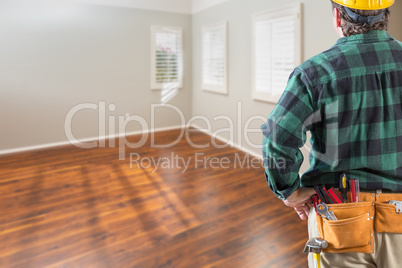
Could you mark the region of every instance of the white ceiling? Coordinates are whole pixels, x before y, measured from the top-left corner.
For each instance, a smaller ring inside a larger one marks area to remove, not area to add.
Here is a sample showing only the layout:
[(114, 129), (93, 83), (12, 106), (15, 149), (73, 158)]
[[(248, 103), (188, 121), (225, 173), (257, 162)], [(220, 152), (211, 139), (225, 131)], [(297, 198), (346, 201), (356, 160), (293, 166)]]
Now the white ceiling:
[(155, 10), (192, 14), (229, 0), (73, 0), (76, 2), (91, 4), (113, 6), (122, 7), (137, 8)]

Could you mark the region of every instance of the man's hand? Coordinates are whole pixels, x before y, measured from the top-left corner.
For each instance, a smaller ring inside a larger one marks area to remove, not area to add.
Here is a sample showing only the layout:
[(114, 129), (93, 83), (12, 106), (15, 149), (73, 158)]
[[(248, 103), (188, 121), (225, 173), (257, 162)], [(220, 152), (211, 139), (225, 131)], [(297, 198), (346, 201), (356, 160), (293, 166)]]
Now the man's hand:
[(315, 190), (312, 188), (299, 188), (299, 189), (295, 191), (292, 195), (287, 198), (284, 202), (286, 206), (293, 207), (299, 216), (302, 220), (306, 220), (308, 218), (309, 212), (310, 209), (308, 204), (311, 204), (311, 196), (315, 194)]

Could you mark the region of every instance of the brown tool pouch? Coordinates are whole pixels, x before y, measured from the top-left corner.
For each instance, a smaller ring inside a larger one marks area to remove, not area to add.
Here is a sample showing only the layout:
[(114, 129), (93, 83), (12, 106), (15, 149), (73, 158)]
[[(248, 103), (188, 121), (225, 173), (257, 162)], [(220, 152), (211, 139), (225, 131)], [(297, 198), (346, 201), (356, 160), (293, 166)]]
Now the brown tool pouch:
[(379, 233), (402, 233), (402, 213), (398, 214), (395, 206), (387, 203), (392, 200), (402, 201), (402, 194), (383, 193), (379, 194), (367, 193), (361, 193), (361, 199), (364, 202), (336, 204), (327, 205), (333, 209), (333, 212), (339, 221), (330, 221), (323, 218), (317, 214), (317, 223), (320, 236), (328, 242), (329, 246), (323, 252), (339, 253), (346, 252), (374, 253), (374, 230)]
[(383, 233), (402, 233), (402, 213), (398, 214), (396, 211), (396, 206), (387, 203), (391, 200), (402, 201), (402, 194), (383, 194), (385, 193), (377, 195), (377, 199), (375, 203), (375, 228), (376, 232)]
[(321, 238), (325, 239), (329, 244), (328, 248), (323, 250), (323, 252), (339, 253), (344, 252), (351, 252), (372, 253), (374, 249), (374, 237), (373, 233), (374, 225), (374, 207), (372, 202), (359, 202), (357, 203), (353, 203), (333, 204), (329, 205), (332, 209), (338, 220), (334, 221), (327, 220), (317, 215), (317, 222), (318, 228)]

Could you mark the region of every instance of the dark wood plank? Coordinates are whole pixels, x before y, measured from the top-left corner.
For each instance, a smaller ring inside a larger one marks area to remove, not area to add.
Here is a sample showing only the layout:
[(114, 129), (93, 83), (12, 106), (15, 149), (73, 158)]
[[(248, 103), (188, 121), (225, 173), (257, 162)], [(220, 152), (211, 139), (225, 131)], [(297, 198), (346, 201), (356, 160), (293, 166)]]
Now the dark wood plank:
[[(189, 134), (193, 143), (210, 145), (206, 148), (193, 148), (184, 137), (170, 148), (156, 148), (151, 146), (150, 134), (145, 145), (137, 149), (127, 148), (125, 160), (118, 160), (118, 147), (108, 148), (108, 141), (105, 148), (82, 149), (71, 145), (42, 150), (0, 156), (0, 262), (1, 267), (307, 267), (306, 256), (300, 253), (307, 238), (307, 223), (300, 221), (292, 209), (287, 208), (268, 190), (263, 174), (263, 164), (233, 147), (217, 148), (211, 145), (211, 137), (192, 128)], [(169, 159), (175, 161), (175, 156), (190, 160), (187, 170), (183, 165), (156, 169), (154, 164), (130, 167), (130, 153), (138, 153), (142, 159)], [(180, 129), (154, 133), (156, 144), (169, 144), (178, 138)], [(213, 158), (217, 161), (227, 161), (226, 168), (212, 168), (194, 160), (197, 154), (202, 160)], [(132, 136), (127, 139), (133, 143), (139, 140), (139, 136)], [(258, 163), (251, 168), (244, 159)]]

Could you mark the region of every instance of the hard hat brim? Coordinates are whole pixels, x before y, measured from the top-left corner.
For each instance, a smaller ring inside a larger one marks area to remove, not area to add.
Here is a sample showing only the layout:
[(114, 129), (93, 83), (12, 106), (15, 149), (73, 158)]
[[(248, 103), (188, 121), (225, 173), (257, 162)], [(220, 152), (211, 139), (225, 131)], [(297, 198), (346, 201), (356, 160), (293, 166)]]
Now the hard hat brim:
[(331, 0), (334, 2), (343, 6), (354, 9), (367, 10), (376, 10), (383, 9), (387, 8), (391, 6), (395, 3), (395, 0)]

